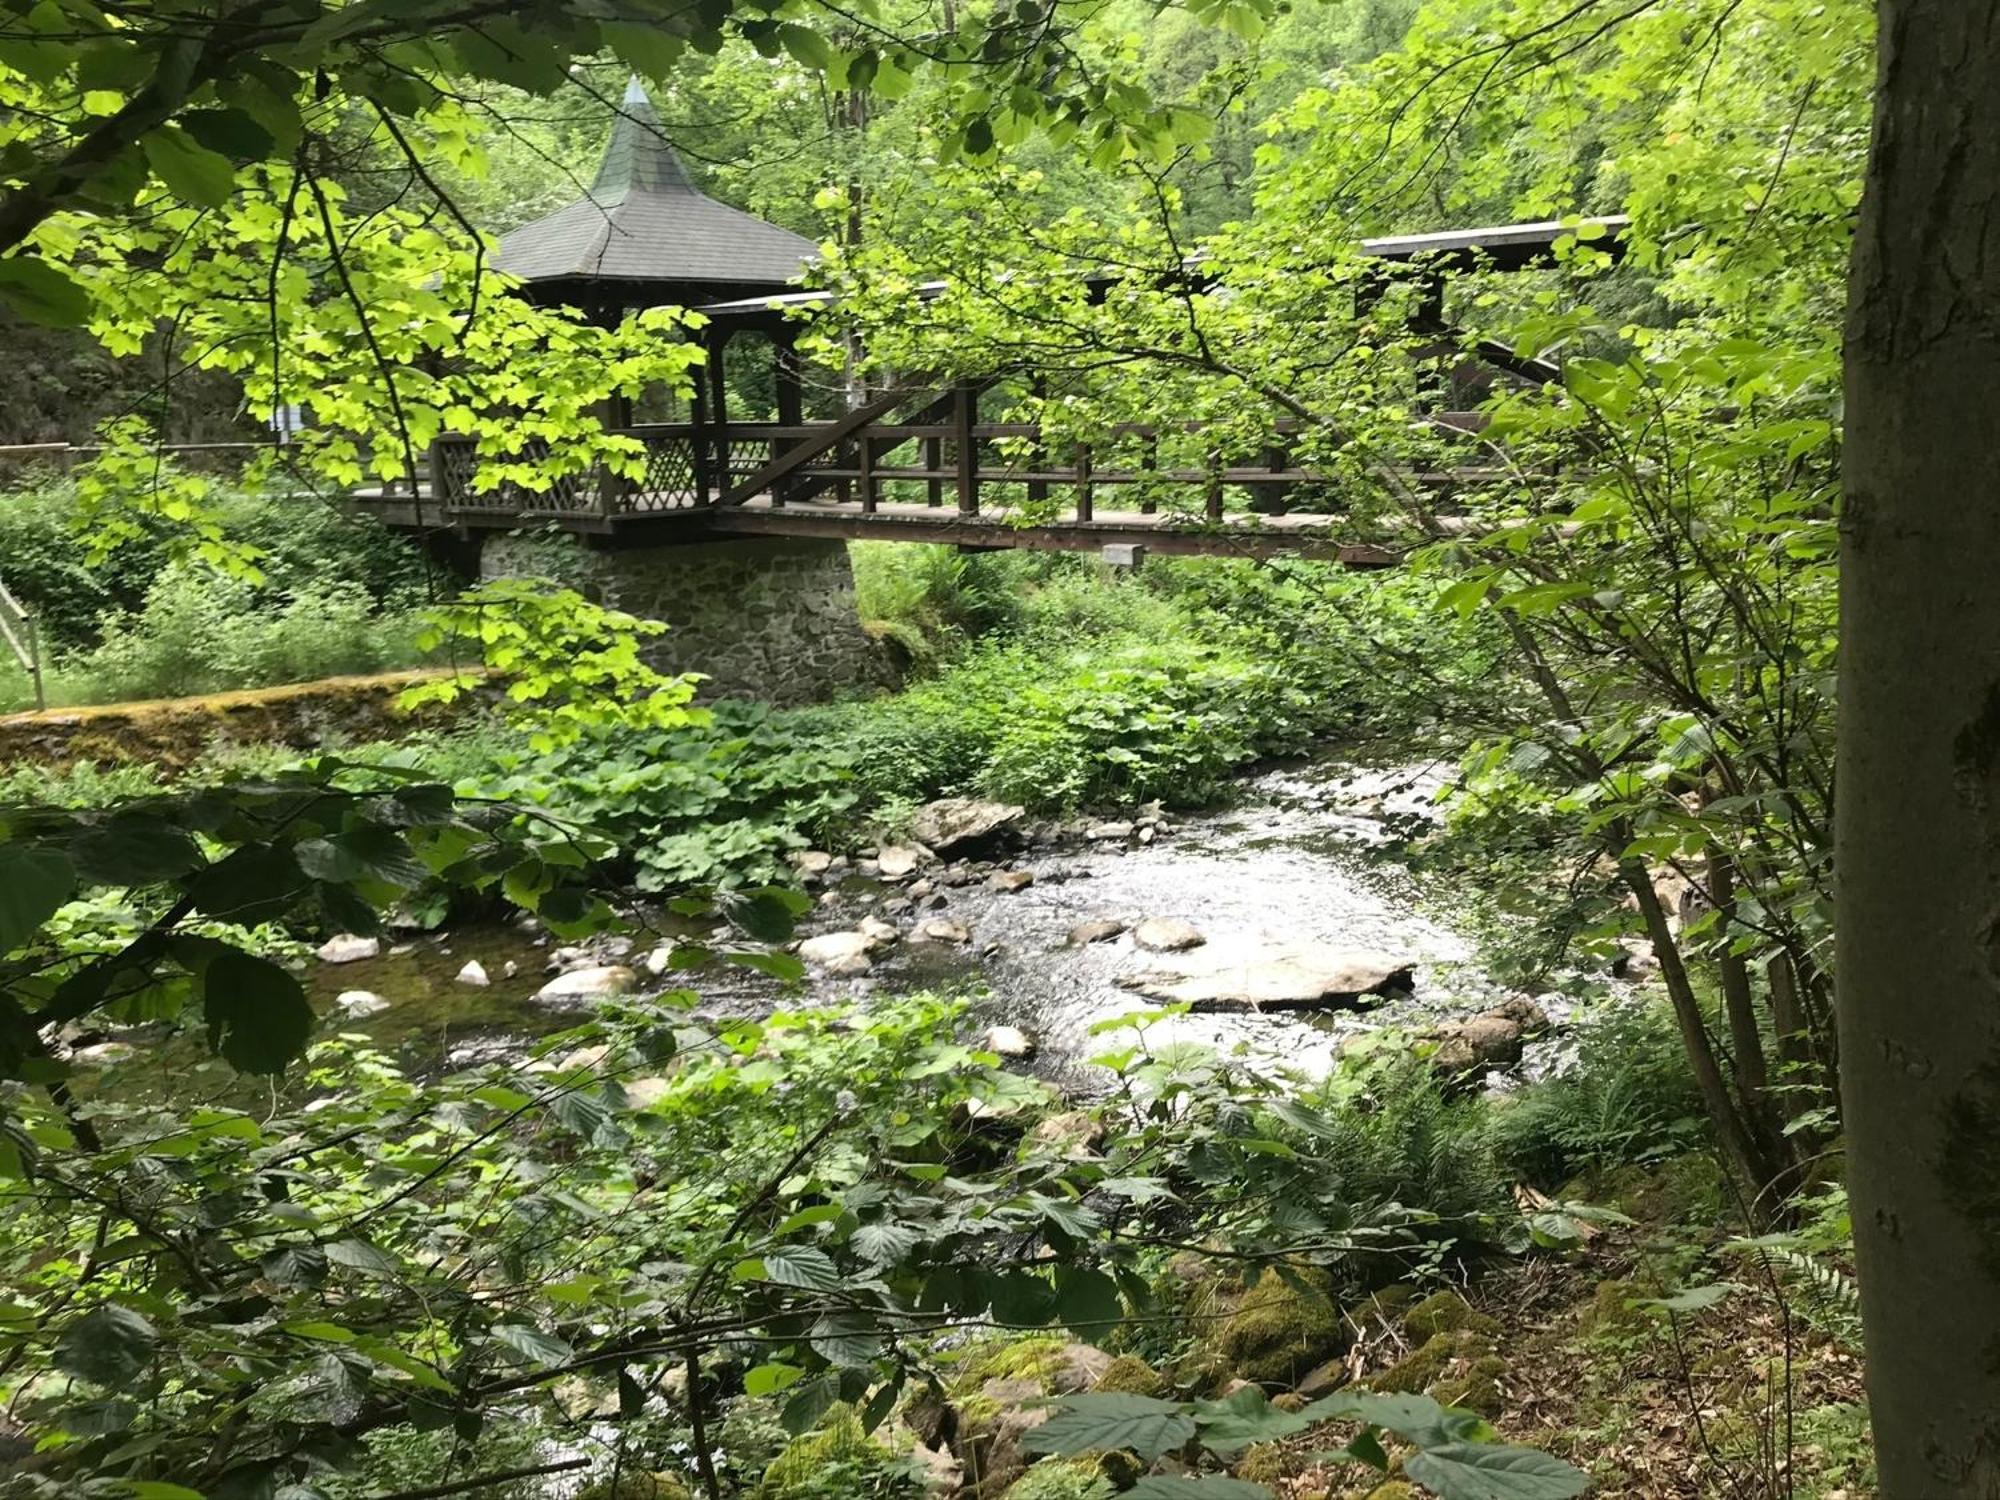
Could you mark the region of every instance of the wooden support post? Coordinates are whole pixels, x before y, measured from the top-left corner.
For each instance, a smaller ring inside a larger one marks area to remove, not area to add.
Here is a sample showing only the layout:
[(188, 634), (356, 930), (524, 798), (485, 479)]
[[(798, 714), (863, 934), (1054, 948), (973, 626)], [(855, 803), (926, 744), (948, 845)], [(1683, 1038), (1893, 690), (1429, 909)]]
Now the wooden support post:
[(932, 507), (939, 507), (942, 503), (943, 481), (935, 475), (943, 467), (943, 441), (940, 437), (932, 436), (922, 439), (923, 467), (932, 475), (926, 481), (926, 503)]
[(857, 436), (857, 465), (859, 472), (859, 487), (861, 508), (864, 514), (873, 514), (878, 508), (878, 485), (874, 470), (874, 441), (872, 436), (865, 428)]
[[(1264, 498), (1259, 508), (1269, 514), (1282, 515), (1287, 511), (1287, 499), (1290, 486), (1285, 482), (1274, 482), (1263, 486)], [(1281, 433), (1279, 439), (1268, 448), (1266, 455), (1267, 465), (1272, 475), (1282, 474), (1289, 466), (1289, 451), (1285, 436)]]
[(714, 476), (719, 491), (726, 491), (732, 483), (730, 457), (724, 353), (729, 333), (724, 332), (712, 338), (708, 346), (707, 368), (713, 415)]
[(1158, 433), (1149, 429), (1145, 434), (1145, 448), (1141, 459), (1142, 477), (1142, 500), (1140, 509), (1145, 515), (1157, 512), (1157, 503), (1152, 494), (1151, 485), (1158, 469)]
[(705, 414), (705, 406), (701, 389), (698, 382), (690, 396), (689, 409), (691, 432), (690, 440), (693, 496), (694, 506), (709, 506), (721, 486), (712, 484), (710, 440)]
[[(782, 427), (798, 427), (802, 421), (801, 369), (796, 347), (796, 331), (789, 325), (773, 336), (775, 367), (774, 371), (778, 422)], [(771, 501), (774, 506), (782, 505), (794, 488), (790, 482), (773, 487)], [(774, 439), (770, 456), (774, 461), (780, 457), (784, 446), (801, 441), (796, 435)]]
[(1094, 505), (1092, 479), (1093, 458), (1091, 445), (1084, 443), (1077, 446), (1075, 463), (1077, 478), (1076, 519), (1081, 522), (1087, 522), (1093, 519)]
[(961, 381), (954, 386), (952, 412), (955, 454), (957, 508), (962, 515), (978, 514), (978, 445), (974, 430), (977, 420), (977, 387), (971, 382)]
[(1206, 519), (1212, 523), (1220, 523), (1223, 518), (1223, 501), (1222, 456), (1216, 452), (1210, 452), (1207, 461), (1208, 476), (1206, 485), (1205, 504)]
[[(1046, 400), (1048, 387), (1045, 375), (1038, 373), (1031, 378), (1031, 393), (1037, 404), (1036, 410), (1035, 437), (1030, 456), (1031, 471), (1037, 474), (1046, 473), (1048, 466), (1048, 453), (1042, 438), (1042, 417), (1041, 406)], [(1031, 504), (1046, 502), (1050, 490), (1046, 479), (1034, 478), (1027, 482), (1027, 498)]]

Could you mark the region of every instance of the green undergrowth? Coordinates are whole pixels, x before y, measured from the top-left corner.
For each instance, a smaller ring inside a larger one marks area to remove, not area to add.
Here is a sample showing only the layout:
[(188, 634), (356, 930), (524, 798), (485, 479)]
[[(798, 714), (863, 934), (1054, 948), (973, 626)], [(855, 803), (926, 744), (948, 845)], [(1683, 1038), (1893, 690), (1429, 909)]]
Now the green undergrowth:
[[(316, 495), (222, 487), (215, 498), (220, 526), (255, 563), (261, 579), (230, 577), (195, 558), (177, 557), (171, 523), (141, 516), (138, 535), (96, 562), (89, 560), (74, 485), (59, 479), (7, 495), (0, 505), (0, 579), (35, 619), (44, 661), (44, 690), (51, 707), (202, 694), (408, 666), (418, 662), (416, 610), (430, 589), (419, 552), (370, 518)], [(0, 651), (0, 712), (34, 706), (31, 677), (10, 652)]]
[[(795, 710), (722, 703), (707, 722), (666, 731), (598, 725), (557, 750), (533, 751), (518, 733), (491, 722), (453, 735), (416, 735), (398, 745), (329, 746), (354, 759), (399, 762), (478, 794), (519, 800), (614, 840), (638, 885), (651, 891), (763, 882), (786, 876), (791, 853), (815, 845), (849, 848), (901, 832), (917, 805), (944, 796), (988, 796), (1054, 815), (1157, 801), (1185, 808), (1225, 800), (1242, 769), (1267, 758), (1299, 754), (1328, 739), (1396, 729), (1420, 735), (1423, 705), (1397, 698), (1359, 667), (1348, 611), (1364, 607), (1374, 631), (1422, 636), (1471, 683), (1480, 662), (1478, 641), (1428, 607), (1423, 581), (1316, 569), (1290, 575), (1248, 564), (1199, 560), (1122, 577), (1070, 558), (966, 557), (931, 547), (896, 550), (933, 559), (885, 566), (857, 548), (864, 602), (891, 600), (910, 630), (926, 633), (926, 663), (902, 693)], [(90, 804), (157, 783), (144, 769), (79, 770), (52, 778), (12, 776), (0, 781), (0, 799)], [(271, 772), (283, 758), (241, 753), (216, 757), (193, 773), (209, 780)], [(153, 637), (114, 630), (96, 651), (153, 650)], [(187, 674), (200, 672), (201, 652), (189, 643)]]

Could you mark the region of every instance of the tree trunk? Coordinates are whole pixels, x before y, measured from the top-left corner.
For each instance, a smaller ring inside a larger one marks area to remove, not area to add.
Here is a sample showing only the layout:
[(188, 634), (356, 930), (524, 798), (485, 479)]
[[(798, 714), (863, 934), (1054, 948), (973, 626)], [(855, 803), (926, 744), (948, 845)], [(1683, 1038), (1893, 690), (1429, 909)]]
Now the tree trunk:
[(1874, 143), (1853, 265), (1847, 339), (1847, 413), (1837, 818), (1837, 996), (1845, 1119), (1867, 1341), (1869, 1389), (1884, 1500), (1950, 1500), (2000, 1497), (2000, 509), (1995, 495), (2000, 406), (2000, 0), (1882, 0)]

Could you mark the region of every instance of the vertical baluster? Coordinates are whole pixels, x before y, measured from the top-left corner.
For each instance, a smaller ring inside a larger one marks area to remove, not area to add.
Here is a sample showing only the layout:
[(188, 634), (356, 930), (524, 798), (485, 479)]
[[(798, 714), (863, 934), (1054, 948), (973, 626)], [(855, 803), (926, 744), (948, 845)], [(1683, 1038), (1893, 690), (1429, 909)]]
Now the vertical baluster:
[(939, 507), (942, 503), (943, 480), (937, 476), (943, 465), (943, 440), (936, 436), (929, 436), (922, 439), (923, 468), (931, 474), (926, 480), (926, 504), (931, 507)]
[(954, 387), (952, 412), (955, 452), (957, 507), (962, 516), (978, 514), (978, 442), (975, 432), (977, 417), (977, 389), (972, 383), (961, 381)]
[[(1045, 376), (1038, 373), (1031, 380), (1031, 393), (1037, 402), (1034, 438), (1029, 460), (1031, 471), (1038, 475), (1048, 470), (1048, 453), (1042, 438), (1043, 427), (1041, 405), (1047, 398), (1047, 381)], [(1031, 478), (1027, 484), (1027, 497), (1031, 504), (1047, 501), (1049, 491), (1047, 479)]]
[(1093, 457), (1091, 446), (1085, 442), (1077, 445), (1075, 462), (1077, 478), (1076, 518), (1080, 522), (1087, 522), (1093, 519), (1094, 503), (1092, 479)]
[(1207, 456), (1207, 476), (1205, 502), (1205, 516), (1211, 523), (1219, 523), (1223, 517), (1223, 500), (1222, 455), (1212, 449)]
[(863, 513), (872, 514), (877, 510), (878, 496), (878, 486), (875, 471), (875, 448), (873, 435), (864, 428), (858, 436), (857, 464), (859, 472), (860, 503)]
[(1158, 434), (1155, 429), (1149, 428), (1144, 431), (1144, 449), (1141, 462), (1143, 499), (1140, 507), (1143, 514), (1154, 514), (1158, 508), (1150, 485), (1157, 475), (1159, 460)]

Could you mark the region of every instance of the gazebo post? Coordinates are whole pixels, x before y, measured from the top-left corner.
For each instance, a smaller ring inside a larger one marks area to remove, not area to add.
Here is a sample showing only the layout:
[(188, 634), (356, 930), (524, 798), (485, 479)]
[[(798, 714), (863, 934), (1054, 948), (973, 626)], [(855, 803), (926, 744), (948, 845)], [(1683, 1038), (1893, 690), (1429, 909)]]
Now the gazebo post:
[(707, 347), (707, 371), (712, 404), (712, 419), (714, 446), (714, 470), (718, 492), (725, 491), (730, 487), (731, 476), (724, 354), (732, 330), (711, 324), (705, 340)]
[[(771, 335), (774, 352), (774, 372), (779, 425), (783, 428), (796, 428), (802, 424), (802, 371), (796, 345), (796, 329), (788, 323)], [(786, 497), (783, 488), (773, 489), (773, 505), (782, 504)], [(781, 441), (795, 445), (800, 439), (797, 433), (787, 433)], [(774, 439), (771, 456), (774, 460), (780, 453), (780, 440)], [(840, 481), (841, 499), (847, 499), (847, 481)]]
[(694, 506), (710, 505), (721, 487), (711, 485), (709, 434), (705, 416), (702, 383), (697, 379), (689, 396), (689, 414), (691, 430), (690, 453)]

